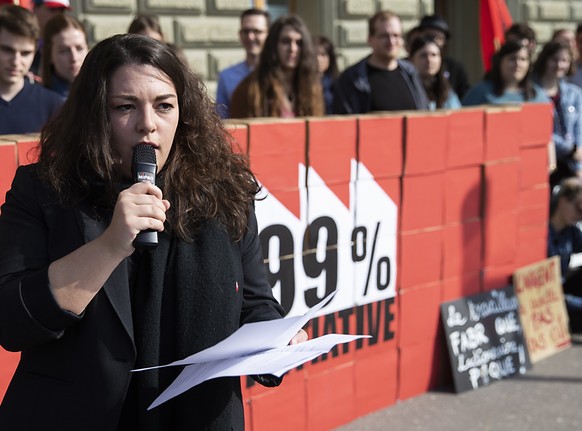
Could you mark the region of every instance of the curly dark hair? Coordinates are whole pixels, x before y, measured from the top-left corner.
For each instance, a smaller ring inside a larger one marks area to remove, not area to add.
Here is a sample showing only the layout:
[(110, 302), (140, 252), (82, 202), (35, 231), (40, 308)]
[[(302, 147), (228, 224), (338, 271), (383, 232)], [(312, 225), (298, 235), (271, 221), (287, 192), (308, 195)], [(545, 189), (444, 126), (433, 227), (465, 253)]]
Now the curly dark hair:
[(119, 67), (126, 65), (151, 65), (166, 74), (175, 86), (180, 114), (172, 148), (167, 161), (158, 175), (164, 196), (172, 205), (167, 214), (168, 225), (182, 240), (191, 240), (202, 221), (217, 219), (234, 239), (240, 239), (247, 229), (248, 214), (259, 187), (244, 155), (235, 150), (232, 138), (217, 115), (202, 79), (188, 68), (166, 44), (141, 35), (125, 34), (111, 37), (99, 43), (89, 52), (78, 75), (72, 85), (69, 96), (58, 115), (43, 128), (41, 135), (39, 164), (41, 177), (53, 188), (64, 203), (74, 205), (94, 193), (95, 183), (104, 185), (104, 195), (110, 206), (115, 202), (122, 179), (119, 167), (122, 159), (110, 144), (111, 129), (108, 117), (108, 81)]

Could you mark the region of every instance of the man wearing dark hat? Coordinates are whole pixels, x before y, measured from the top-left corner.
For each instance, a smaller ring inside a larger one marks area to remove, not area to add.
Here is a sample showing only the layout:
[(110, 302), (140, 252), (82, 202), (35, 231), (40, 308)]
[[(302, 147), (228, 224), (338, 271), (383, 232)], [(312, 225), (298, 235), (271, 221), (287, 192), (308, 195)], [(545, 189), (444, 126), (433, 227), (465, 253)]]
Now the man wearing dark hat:
[[(418, 27), (422, 30), (422, 35), (434, 39), (444, 53), (446, 44), (451, 35), (447, 22), (440, 15), (425, 15), (421, 20)], [(462, 63), (448, 56), (443, 56), (443, 71), (453, 89), (461, 99), (470, 86), (468, 75), (464, 66)]]

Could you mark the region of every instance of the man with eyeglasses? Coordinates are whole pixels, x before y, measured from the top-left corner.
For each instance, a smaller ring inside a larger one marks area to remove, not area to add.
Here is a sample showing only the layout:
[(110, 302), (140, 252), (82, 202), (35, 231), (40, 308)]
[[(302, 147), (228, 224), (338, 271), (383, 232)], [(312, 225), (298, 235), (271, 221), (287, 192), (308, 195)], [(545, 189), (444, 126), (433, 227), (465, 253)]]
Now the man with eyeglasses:
[(216, 101), (219, 115), (223, 118), (230, 118), (230, 107), (232, 94), (238, 85), (256, 66), (258, 62), (260, 54), (267, 36), (270, 23), (270, 16), (268, 12), (260, 9), (253, 8), (243, 11), (240, 18), (241, 26), (239, 33), (239, 37), (246, 54), (245, 60), (223, 70), (219, 74)]
[(372, 49), (372, 54), (346, 69), (340, 76), (336, 84), (334, 93), (333, 110), (334, 114), (358, 114), (376, 111), (387, 111), (429, 109), (428, 100), (417, 72), (412, 64), (399, 58), (404, 44), (401, 20), (396, 14), (390, 11), (382, 11), (377, 13), (368, 20), (368, 44)]

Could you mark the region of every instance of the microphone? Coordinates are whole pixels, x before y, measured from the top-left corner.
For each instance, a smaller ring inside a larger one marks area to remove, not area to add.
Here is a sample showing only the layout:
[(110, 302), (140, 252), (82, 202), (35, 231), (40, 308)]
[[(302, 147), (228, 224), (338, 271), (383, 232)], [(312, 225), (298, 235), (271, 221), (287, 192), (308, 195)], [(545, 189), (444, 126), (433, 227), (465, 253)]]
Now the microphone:
[[(141, 182), (149, 182), (155, 185), (155, 176), (157, 171), (157, 167), (155, 150), (151, 145), (139, 144), (134, 149), (132, 164), (132, 170), (134, 183)], [(140, 232), (133, 241), (134, 248), (144, 250), (150, 250), (156, 248), (158, 244), (158, 238), (157, 231), (149, 229)]]

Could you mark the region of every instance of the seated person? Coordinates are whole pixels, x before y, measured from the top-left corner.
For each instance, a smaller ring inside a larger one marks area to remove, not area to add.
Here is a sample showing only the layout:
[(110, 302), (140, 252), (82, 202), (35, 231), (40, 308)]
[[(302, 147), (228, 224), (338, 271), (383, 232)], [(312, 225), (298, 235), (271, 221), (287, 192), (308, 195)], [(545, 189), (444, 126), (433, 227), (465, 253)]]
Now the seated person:
[(64, 100), (62, 96), (30, 81), (27, 76), (33, 60), (37, 41), (39, 36), (39, 29), (34, 15), (25, 8), (10, 5), (2, 8), (0, 12), (0, 134), (14, 134), (39, 132), (45, 122), (59, 110)]
[(576, 224), (582, 219), (582, 179), (572, 177), (563, 180), (552, 192), (552, 201), (548, 234), (548, 257), (560, 256), (563, 289), (572, 332), (578, 332), (582, 330), (582, 267), (570, 269), (571, 254), (582, 252), (582, 232)]

